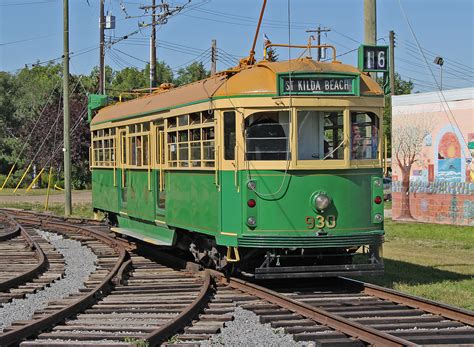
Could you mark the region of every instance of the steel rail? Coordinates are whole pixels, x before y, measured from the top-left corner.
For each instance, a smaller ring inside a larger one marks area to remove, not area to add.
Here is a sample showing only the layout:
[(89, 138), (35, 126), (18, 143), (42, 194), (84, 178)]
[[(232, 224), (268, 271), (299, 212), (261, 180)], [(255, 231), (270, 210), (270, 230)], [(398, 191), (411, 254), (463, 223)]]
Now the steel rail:
[(7, 214), (4, 214), (7, 219), (14, 224), (16, 228), (19, 232), (28, 245), (31, 250), (35, 252), (35, 256), (38, 261), (36, 265), (31, 269), (21, 274), (7, 280), (0, 282), (0, 291), (4, 291), (17, 286), (28, 282), (35, 278), (40, 274), (46, 270), (48, 263), (46, 256), (41, 248), (31, 237), (24, 229), (21, 225), (16, 222), (12, 217)]
[(20, 228), (18, 228), (16, 224), (8, 218), (8, 217), (4, 212), (0, 212), (0, 220), (6, 223), (7, 223), (11, 230), (0, 235), (0, 241), (5, 241), (18, 236), (20, 235)]
[(222, 273), (212, 270), (210, 274), (224, 284), (247, 293), (296, 313), (307, 318), (370, 344), (378, 346), (416, 346), (418, 345), (409, 341), (372, 328), (358, 323), (307, 304), (287, 297), (274, 291), (240, 279), (234, 278), (226, 278)]
[[(73, 229), (89, 236), (93, 235), (103, 242), (115, 249), (118, 254), (117, 262), (107, 276), (92, 290), (86, 295), (76, 300), (71, 304), (43, 318), (34, 321), (30, 324), (25, 325), (0, 335), (0, 346), (7, 346), (15, 344), (24, 339), (63, 321), (69, 317), (74, 315), (95, 304), (104, 293), (108, 293), (111, 288), (113, 278), (116, 276), (125, 260), (127, 255), (125, 248), (120, 246), (115, 240), (92, 230), (88, 230), (85, 228), (75, 227)], [(46, 224), (60, 228), (60, 222), (53, 223), (49, 222)], [(66, 223), (62, 223), (63, 228), (68, 226)], [(43, 220), (39, 223), (43, 226)], [(54, 230), (61, 233), (61, 230)]]
[(47, 219), (58, 220), (67, 222), (75, 224), (94, 224), (99, 225), (103, 224), (102, 222), (97, 220), (88, 218), (70, 217), (61, 217), (53, 215), (48, 213), (44, 213), (35, 211), (30, 211), (12, 208), (2, 208), (0, 210), (9, 214), (13, 214), (18, 217), (19, 216), (34, 216), (43, 220)]
[[(69, 218), (60, 217), (47, 214), (40, 213), (21, 210), (7, 210), (15, 215), (15, 219), (22, 222), (30, 225), (34, 225), (40, 227), (54, 226), (58, 224), (58, 223), (62, 224), (67, 223), (68, 230), (74, 231), (78, 228), (81, 228), (83, 230), (87, 230), (92, 233), (93, 233), (95, 238), (100, 238), (104, 233), (96, 231), (89, 228), (92, 226), (85, 226), (80, 224), (96, 224), (97, 226), (104, 225), (103, 223), (91, 219)], [(114, 241), (124, 247), (128, 250), (132, 250), (135, 248), (133, 244), (119, 239), (115, 239)]]
[(343, 277), (339, 277), (344, 281), (351, 286), (359, 286), (363, 288), (363, 293), (382, 299), (388, 300), (414, 308), (422, 310), (426, 312), (438, 315), (469, 325), (474, 326), (474, 312), (472, 311), (459, 308), (412, 295), (399, 292), (395, 290), (347, 278)]
[(196, 317), (202, 308), (207, 302), (211, 288), (211, 275), (208, 269), (206, 270), (204, 276), (204, 282), (198, 295), (195, 300), (186, 307), (179, 315), (169, 322), (161, 327), (152, 332), (143, 339), (152, 346), (156, 346), (162, 343), (179, 330), (185, 326)]

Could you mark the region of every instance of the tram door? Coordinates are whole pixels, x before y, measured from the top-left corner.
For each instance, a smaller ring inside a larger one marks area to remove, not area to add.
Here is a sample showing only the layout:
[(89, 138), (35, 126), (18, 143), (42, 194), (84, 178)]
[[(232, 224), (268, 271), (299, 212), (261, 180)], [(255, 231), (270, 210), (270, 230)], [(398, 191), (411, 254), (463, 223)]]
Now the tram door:
[(125, 128), (119, 129), (118, 136), (119, 137), (120, 165), (118, 172), (119, 172), (119, 190), (120, 212), (126, 212), (127, 208), (127, 188), (128, 184), (127, 179), (127, 171), (126, 167), (127, 159), (127, 141), (126, 130)]
[(155, 134), (156, 163), (155, 167), (157, 167), (154, 174), (155, 178), (156, 210), (156, 219), (160, 221), (164, 221), (165, 217), (166, 198), (165, 175), (164, 166), (165, 162), (164, 141), (164, 135), (165, 137), (163, 122), (155, 126)]

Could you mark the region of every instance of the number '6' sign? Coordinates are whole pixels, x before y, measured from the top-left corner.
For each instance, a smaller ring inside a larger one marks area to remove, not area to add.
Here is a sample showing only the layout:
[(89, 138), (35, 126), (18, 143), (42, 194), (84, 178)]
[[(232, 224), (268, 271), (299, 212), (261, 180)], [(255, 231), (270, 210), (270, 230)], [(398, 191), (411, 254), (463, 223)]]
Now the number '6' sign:
[(361, 45), (359, 48), (359, 69), (365, 72), (388, 72), (388, 68), (389, 64), (388, 59), (388, 46), (377, 46)]

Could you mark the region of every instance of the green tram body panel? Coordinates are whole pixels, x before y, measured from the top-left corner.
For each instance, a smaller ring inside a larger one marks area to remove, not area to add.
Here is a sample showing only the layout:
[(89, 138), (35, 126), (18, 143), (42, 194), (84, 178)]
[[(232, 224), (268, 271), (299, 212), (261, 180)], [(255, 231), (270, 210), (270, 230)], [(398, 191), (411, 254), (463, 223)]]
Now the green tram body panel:
[[(245, 171), (218, 171), (218, 186), (214, 171), (187, 171), (171, 170), (165, 172), (166, 209), (161, 210), (158, 205), (159, 193), (157, 193), (159, 172), (155, 170), (126, 170), (126, 190), (121, 187), (122, 173), (120, 169), (115, 170), (116, 179), (114, 184), (114, 169), (93, 169), (93, 208), (118, 215), (119, 227), (130, 229), (155, 243), (171, 245), (175, 239), (174, 229), (178, 228), (214, 236), (218, 245), (263, 248), (316, 248), (347, 247), (383, 243), (383, 223), (374, 223), (375, 212), (383, 215), (383, 204), (376, 205), (373, 201), (375, 196), (383, 196), (383, 188), (374, 186), (374, 179), (381, 179), (382, 172), (380, 168), (368, 169), (279, 171), (275, 170)], [(325, 192), (331, 197), (332, 203), (326, 211), (319, 212), (314, 209), (312, 199), (317, 192)], [(317, 225), (320, 217), (335, 216), (335, 225), (332, 229), (325, 225), (322, 230), (311, 224), (312, 217)], [(252, 229), (246, 224), (249, 216), (256, 218), (256, 226)], [(249, 178), (257, 183), (255, 191), (247, 189)], [(253, 209), (246, 205), (250, 198), (257, 202)]]

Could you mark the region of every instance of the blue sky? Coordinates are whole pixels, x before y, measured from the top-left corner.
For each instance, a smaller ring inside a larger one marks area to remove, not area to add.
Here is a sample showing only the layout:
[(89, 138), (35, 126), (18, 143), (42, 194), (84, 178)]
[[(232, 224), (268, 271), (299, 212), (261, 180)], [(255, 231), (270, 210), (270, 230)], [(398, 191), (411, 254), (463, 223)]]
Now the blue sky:
[[(186, 9), (159, 28), (157, 56), (176, 70), (194, 60), (201, 61), (209, 67), (211, 39), (216, 39), (220, 53), (218, 69), (224, 69), (241, 57), (248, 55), (262, 1), (250, 0), (192, 0)], [(445, 60), (443, 80), (444, 89), (474, 86), (474, 0), (400, 0), (417, 37), (436, 76), (439, 77), (439, 67), (431, 63), (435, 55), (441, 55)], [(323, 36), (323, 42), (336, 46), (338, 54), (346, 53), (358, 47), (363, 40), (363, 0), (291, 0), (288, 13), (288, 0), (269, 0), (260, 37), (257, 46), (257, 58), (261, 58), (263, 32), (275, 43), (287, 43), (289, 38), (288, 19), (291, 23), (291, 43), (302, 44), (307, 42), (308, 35), (304, 30), (313, 29), (319, 25), (331, 28), (331, 32)], [(14, 72), (27, 64), (57, 58), (62, 55), (62, 0), (0, 0), (0, 70)], [(413, 80), (418, 91), (435, 90), (435, 84), (416, 46), (400, 8), (398, 0), (378, 0), (377, 7), (379, 44), (388, 44), (388, 32), (393, 29), (396, 34), (396, 70), (403, 78)], [(70, 0), (70, 51), (74, 53), (71, 59), (71, 72), (76, 73), (87, 73), (98, 64), (98, 28), (99, 0)], [(149, 29), (143, 29), (128, 39), (113, 45), (106, 53), (106, 63), (116, 69), (131, 65), (142, 69), (149, 58)], [(142, 4), (150, 4), (152, 0), (106, 0), (105, 8), (117, 17), (116, 30), (106, 31), (106, 35), (117, 37), (129, 34), (138, 29), (138, 22), (150, 22), (150, 16), (143, 16), (143, 11), (137, 8)], [(353, 51), (340, 57), (344, 63), (357, 64), (357, 58)], [(278, 49), (279, 57), (285, 60), (289, 55), (287, 49)], [(126, 19), (121, 7), (122, 2), (127, 13), (138, 18)], [(169, 0), (173, 4), (182, 4), (188, 0)], [(300, 53), (291, 50), (291, 56), (295, 57)]]

